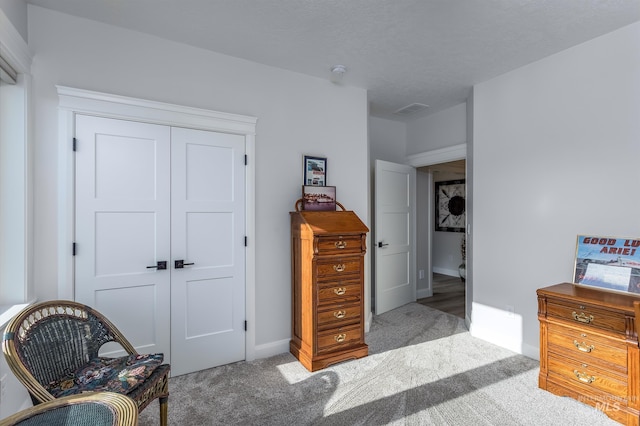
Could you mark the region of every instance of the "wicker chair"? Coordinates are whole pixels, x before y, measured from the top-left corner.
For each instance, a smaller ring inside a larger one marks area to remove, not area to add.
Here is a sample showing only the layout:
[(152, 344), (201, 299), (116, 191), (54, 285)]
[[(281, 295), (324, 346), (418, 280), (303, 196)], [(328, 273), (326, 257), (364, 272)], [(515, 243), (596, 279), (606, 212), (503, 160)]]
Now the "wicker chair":
[[(55, 300), (32, 305), (26, 308), (14, 317), (6, 327), (2, 347), (7, 362), (12, 371), (28, 390), (35, 404), (53, 400), (63, 395), (91, 390), (113, 391), (127, 395), (137, 403), (138, 411), (142, 411), (154, 399), (159, 398), (161, 426), (167, 426), (169, 364), (162, 364), (155, 367), (147, 378), (141, 379), (130, 389), (94, 388), (78, 389), (74, 386), (60, 393), (69, 383), (76, 384), (80, 382), (78, 372), (82, 371), (85, 377), (100, 376), (101, 367), (91, 371), (96, 361), (103, 362), (120, 361), (120, 359), (100, 358), (98, 352), (103, 345), (109, 342), (116, 342), (132, 357), (141, 357), (130, 343), (107, 318), (90, 307), (76, 302), (63, 300)], [(128, 381), (117, 382), (126, 385)]]
[(0, 421), (0, 426), (50, 426), (54, 425), (77, 426), (134, 426), (138, 424), (138, 413), (137, 404), (130, 398), (124, 395), (110, 392), (90, 392), (58, 398), (52, 401), (45, 402), (19, 412)]

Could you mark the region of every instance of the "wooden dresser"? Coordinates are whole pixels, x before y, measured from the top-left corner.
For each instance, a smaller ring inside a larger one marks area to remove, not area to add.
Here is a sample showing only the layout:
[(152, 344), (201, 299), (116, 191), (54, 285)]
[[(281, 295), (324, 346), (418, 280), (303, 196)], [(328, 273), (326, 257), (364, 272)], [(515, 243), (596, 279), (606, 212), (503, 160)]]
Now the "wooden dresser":
[(633, 302), (640, 300), (640, 296), (613, 292), (574, 284), (564, 283), (537, 290), (538, 300), (538, 316), (540, 324), (540, 362), (539, 387), (560, 396), (568, 396), (595, 407), (620, 423), (631, 425), (639, 425), (640, 395), (640, 360)]
[(366, 252), (366, 236), (368, 229), (353, 211), (301, 211), (290, 213), (291, 222), (292, 254), (292, 338), (290, 342), (290, 351), (308, 370), (315, 371), (341, 361), (367, 356), (368, 348), (364, 339), (364, 256)]

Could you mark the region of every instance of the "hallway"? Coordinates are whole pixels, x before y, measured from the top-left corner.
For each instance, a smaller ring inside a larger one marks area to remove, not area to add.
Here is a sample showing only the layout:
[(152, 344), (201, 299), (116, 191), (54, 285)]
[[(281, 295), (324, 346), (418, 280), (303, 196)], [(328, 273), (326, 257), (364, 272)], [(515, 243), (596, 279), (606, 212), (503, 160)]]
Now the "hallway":
[(465, 316), (465, 283), (458, 277), (454, 277), (441, 274), (433, 273), (433, 297), (419, 299), (417, 302), (426, 306), (464, 318)]

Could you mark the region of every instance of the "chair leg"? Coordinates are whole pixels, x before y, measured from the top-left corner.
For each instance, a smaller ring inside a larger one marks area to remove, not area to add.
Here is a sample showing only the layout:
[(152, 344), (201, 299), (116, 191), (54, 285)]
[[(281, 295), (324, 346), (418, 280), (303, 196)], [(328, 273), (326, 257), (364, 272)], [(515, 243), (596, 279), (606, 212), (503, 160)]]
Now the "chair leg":
[(166, 397), (159, 397), (160, 417), (160, 426), (168, 426), (168, 396), (164, 396)]

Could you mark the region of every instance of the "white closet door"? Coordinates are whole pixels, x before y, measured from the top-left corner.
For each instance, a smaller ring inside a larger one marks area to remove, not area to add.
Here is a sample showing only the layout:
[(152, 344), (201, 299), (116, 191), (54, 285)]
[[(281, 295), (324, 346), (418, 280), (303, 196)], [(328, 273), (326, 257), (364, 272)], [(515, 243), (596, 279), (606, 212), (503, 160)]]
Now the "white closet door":
[[(172, 228), (171, 329), (172, 375), (179, 375), (245, 359), (245, 252), (244, 241), (245, 207), (244, 136), (179, 128), (172, 128)], [(185, 263), (181, 269), (175, 262)]]
[(170, 260), (170, 127), (79, 115), (76, 118), (76, 219), (75, 300), (93, 307), (107, 316), (115, 324), (140, 352), (148, 353), (164, 352), (166, 361), (170, 361), (170, 269), (157, 268), (158, 262)]

